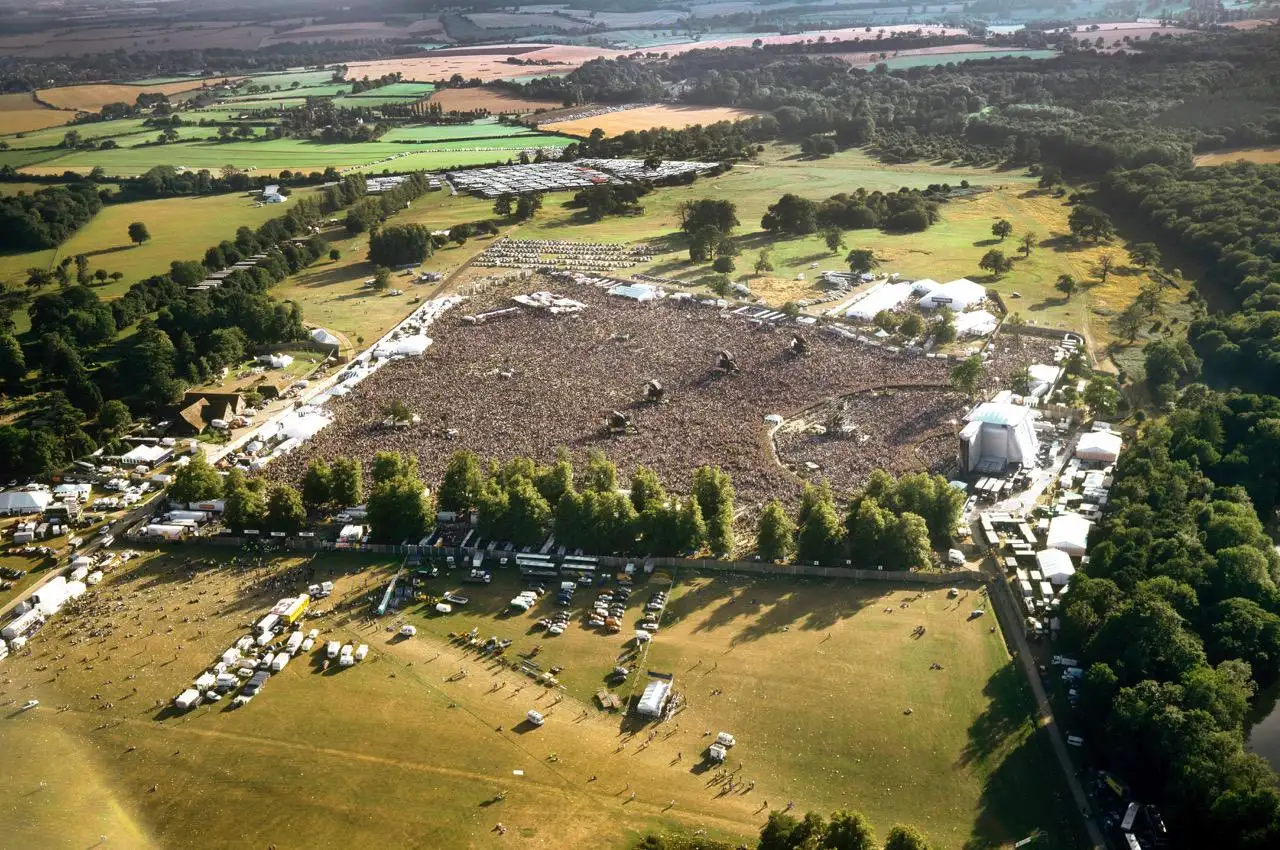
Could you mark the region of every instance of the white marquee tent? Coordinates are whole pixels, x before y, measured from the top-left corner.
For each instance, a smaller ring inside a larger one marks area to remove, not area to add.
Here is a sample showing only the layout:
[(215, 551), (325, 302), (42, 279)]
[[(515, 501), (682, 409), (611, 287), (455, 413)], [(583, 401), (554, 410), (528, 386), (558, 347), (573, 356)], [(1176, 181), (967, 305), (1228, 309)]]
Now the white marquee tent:
[(1050, 581), (1053, 585), (1060, 586), (1068, 583), (1075, 570), (1070, 557), (1066, 552), (1055, 548), (1049, 548), (1036, 553), (1037, 567), (1046, 580)]
[(48, 505), (52, 498), (49, 492), (42, 490), (13, 490), (0, 493), (0, 514), (7, 515), (15, 515), (39, 513)]
[(1092, 523), (1078, 514), (1064, 514), (1053, 518), (1050, 522), (1046, 543), (1048, 548), (1061, 550), (1068, 555), (1084, 555), (1087, 547), (1087, 539)]
[(1075, 456), (1083, 460), (1105, 463), (1112, 463), (1116, 461), (1122, 447), (1122, 440), (1120, 435), (1107, 431), (1094, 431), (1083, 434), (1080, 438), (1075, 450)]
[(980, 304), (986, 299), (986, 291), (983, 286), (965, 278), (961, 278), (938, 286), (921, 298), (919, 305), (922, 310), (930, 310), (945, 307), (955, 312), (962, 312), (973, 306)]

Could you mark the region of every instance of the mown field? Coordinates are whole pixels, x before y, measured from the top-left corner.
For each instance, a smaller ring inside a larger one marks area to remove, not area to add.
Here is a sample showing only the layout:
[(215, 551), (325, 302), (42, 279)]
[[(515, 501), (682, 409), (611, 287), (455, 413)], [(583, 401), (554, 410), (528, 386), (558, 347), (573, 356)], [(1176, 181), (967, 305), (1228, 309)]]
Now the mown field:
[(381, 137), (379, 141), (386, 142), (429, 142), (459, 139), (492, 139), (507, 137), (539, 135), (537, 131), (520, 125), (510, 125), (500, 124), (493, 120), (486, 120), (467, 124), (402, 126), (393, 128)]
[(1027, 50), (992, 50), (940, 52), (922, 55), (911, 55), (893, 56), (886, 59), (866, 62), (861, 67), (871, 68), (881, 63), (885, 64), (889, 70), (901, 70), (919, 67), (931, 67), (953, 63), (971, 61), (977, 61), (1006, 58), (1047, 59), (1060, 55), (1057, 51), (1029, 49)]
[(60, 109), (96, 112), (105, 104), (115, 102), (134, 103), (139, 94), (159, 92), (170, 96), (200, 88), (206, 83), (210, 84), (220, 82), (222, 78), (194, 79), (153, 85), (90, 84), (38, 90), (37, 95), (40, 100)]
[[(313, 562), (314, 579), (335, 578), (336, 596), (316, 607), (333, 613), (308, 621), (323, 637), (370, 644), (370, 658), (353, 668), (321, 672), (319, 654), (297, 658), (244, 710), (209, 704), (178, 716), (164, 706), (296, 580), (271, 588), (267, 577), (304, 559), (280, 559), (260, 568), (231, 563), (232, 550), (188, 550), (183, 557), (157, 557), (110, 578), (96, 593), (124, 604), (108, 614), (102, 607), (87, 618), (116, 629), (86, 645), (68, 646), (65, 620), (46, 626), (28, 658), (8, 660), (6, 697), (41, 699), (41, 707), (0, 724), (5, 752), (47, 756), (39, 771), (19, 771), (0, 810), (0, 829), (23, 846), (89, 846), (102, 834), (134, 848), (184, 843), (199, 822), (202, 847), (289, 845), (299, 833), (315, 846), (361, 845), (374, 830), (386, 842), (472, 848), (517, 840), (522, 846), (623, 848), (649, 828), (698, 828), (732, 840), (750, 840), (771, 808), (854, 809), (867, 813), (882, 835), (894, 821), (916, 823), (939, 848), (995, 847), (1041, 829), (1040, 848), (1074, 846), (1053, 799), (1056, 775), (1028, 717), (1026, 696), (990, 619), (968, 620), (977, 592), (960, 601), (895, 587), (681, 576), (653, 650), (635, 666), (672, 673), (689, 706), (645, 747), (647, 731), (593, 707), (589, 695), (620, 656), (625, 640), (584, 631), (576, 621), (560, 639), (527, 633), (533, 617), (499, 617), (515, 585), (508, 575), (473, 593), (472, 605), (450, 618), (403, 617), (419, 625), (419, 637), (404, 642), (364, 618), (364, 599), (389, 576), (393, 562), (350, 555), (325, 555)], [(511, 653), (542, 643), (539, 663), (565, 665), (562, 699), (447, 642), (447, 633), (472, 627), (515, 640)], [(731, 763), (755, 789), (724, 794), (698, 766), (709, 729), (737, 735)], [(549, 718), (541, 729), (521, 722), (535, 706)], [(157, 608), (190, 619), (168, 631)], [(57, 677), (36, 668), (67, 652)], [(916, 624), (926, 625), (925, 638), (910, 637)]]

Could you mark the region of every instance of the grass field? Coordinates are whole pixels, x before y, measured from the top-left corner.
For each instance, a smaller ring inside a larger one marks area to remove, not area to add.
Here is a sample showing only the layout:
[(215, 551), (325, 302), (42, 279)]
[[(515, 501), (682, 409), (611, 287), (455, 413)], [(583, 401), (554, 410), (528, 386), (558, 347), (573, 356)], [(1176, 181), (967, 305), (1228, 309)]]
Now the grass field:
[(890, 70), (900, 70), (919, 67), (932, 67), (952, 63), (1014, 57), (1033, 59), (1049, 59), (1060, 55), (1057, 51), (1030, 49), (1026, 50), (991, 50), (944, 52), (922, 55), (905, 55), (893, 56), (883, 60), (868, 60), (860, 65), (865, 68), (873, 68), (882, 61)]
[(323, 84), (303, 86), (296, 88), (286, 87), (274, 91), (239, 94), (219, 99), (219, 103), (248, 103), (256, 101), (268, 101), (284, 97), (325, 97), (347, 93), (351, 87), (348, 83), (325, 83)]
[(600, 128), (608, 135), (617, 135), (630, 130), (644, 130), (665, 127), (672, 129), (680, 129), (698, 124), (707, 125), (722, 121), (734, 121), (757, 114), (750, 110), (728, 107), (692, 107), (668, 105), (654, 105), (604, 114), (582, 119), (546, 124), (547, 129), (582, 137), (589, 136), (593, 129)]
[[(996, 846), (1041, 828), (1040, 848), (1071, 847), (1052, 800), (1054, 773), (1026, 715), (1026, 699), (998, 634), (966, 618), (976, 599), (953, 601), (893, 587), (693, 577), (675, 587), (664, 626), (642, 668), (673, 672), (689, 706), (646, 747), (627, 722), (596, 710), (588, 701), (625, 642), (583, 630), (576, 621), (560, 639), (526, 632), (532, 617), (498, 617), (515, 586), (503, 573), (462, 612), (439, 620), (408, 614), (420, 636), (404, 643), (364, 619), (362, 598), (390, 574), (388, 561), (341, 554), (319, 556), (313, 580), (335, 579), (336, 595), (317, 607), (335, 612), (308, 621), (328, 638), (369, 643), (371, 657), (353, 668), (321, 674), (318, 656), (295, 659), (245, 710), (208, 704), (182, 716), (161, 708), (296, 581), (268, 588), (268, 576), (303, 559), (228, 566), (232, 550), (196, 550), (203, 563), (158, 556), (112, 576), (95, 593), (104, 598), (81, 622), (118, 624), (106, 636), (70, 649), (66, 616), (44, 628), (29, 658), (8, 659), (4, 692), (11, 699), (39, 698), (43, 706), (0, 723), (0, 746), (13, 755), (44, 746), (39, 770), (19, 771), (0, 810), (0, 829), (23, 846), (88, 846), (99, 832), (131, 847), (180, 845), (199, 822), (202, 847), (286, 845), (302, 831), (312, 846), (360, 846), (375, 827), (382, 841), (445, 847), (495, 846), (499, 820), (523, 846), (620, 848), (648, 828), (704, 828), (714, 835), (743, 841), (758, 831), (770, 805), (825, 811), (846, 807), (867, 813), (882, 835), (894, 821), (916, 823), (940, 849)], [(564, 700), (555, 706), (550, 693), (447, 642), (446, 633), (472, 627), (515, 640), (509, 655), (542, 643), (541, 664), (564, 664)], [(707, 730), (731, 730), (739, 740), (731, 759), (757, 785), (750, 793), (721, 793), (697, 767)], [(535, 731), (520, 721), (535, 706), (549, 718)], [(57, 677), (36, 669), (65, 651)], [(913, 641), (910, 629), (926, 624), (927, 636)]]
[[(26, 269), (33, 267), (49, 268), (63, 257), (83, 253), (89, 255), (90, 267), (123, 272), (122, 281), (95, 288), (101, 298), (119, 297), (133, 283), (144, 277), (168, 271), (172, 260), (200, 260), (207, 248), (233, 236), (239, 226), (256, 227), (267, 220), (283, 214), (286, 205), (266, 205), (255, 207), (248, 196), (239, 193), (209, 196), (152, 200), (106, 206), (87, 224), (57, 249), (0, 256), (0, 282), (20, 286), (26, 278)], [(146, 223), (153, 238), (141, 246), (133, 247), (127, 236), (128, 225), (136, 220)], [(27, 321), (25, 313), (21, 312), (14, 316), (21, 324)], [(300, 189), (295, 192), (296, 198), (312, 190)]]
[(1226, 151), (1218, 151), (1197, 155), (1194, 159), (1195, 166), (1211, 166), (1240, 161), (1246, 161), (1261, 164), (1275, 164), (1280, 163), (1280, 146), (1266, 146), (1262, 147), (1249, 148)]
[(21, 136), (11, 135), (2, 138), (13, 149), (48, 147), (58, 145), (69, 130), (75, 130), (83, 140), (117, 137), (150, 130), (143, 127), (144, 119), (120, 119), (79, 125), (72, 127), (59, 126), (25, 132)]
[(419, 99), (429, 95), (436, 89), (431, 83), (411, 82), (401, 82), (378, 87), (367, 91), (351, 95), (354, 98), (377, 97), (390, 97)]
[(333, 79), (333, 72), (324, 70), (296, 70), (287, 72), (254, 75), (247, 78), (249, 83), (257, 85), (278, 86), (286, 90), (296, 82), (301, 86), (312, 86), (328, 84)]
[(538, 135), (538, 131), (522, 126), (500, 124), (492, 120), (468, 124), (407, 126), (393, 128), (379, 139), (384, 142), (430, 142), (461, 139), (481, 139), (492, 140), (497, 138)]
[(24, 93), (0, 94), (0, 134), (8, 134), (33, 131), (66, 124), (75, 117), (73, 112), (63, 110), (53, 109), (38, 103), (28, 94)]
[(219, 82), (222, 78), (194, 79), (155, 85), (90, 84), (39, 90), (36, 95), (43, 101), (59, 109), (95, 112), (107, 103), (122, 102), (132, 104), (140, 93), (156, 92), (173, 95), (200, 88), (202, 84)]
[(0, 195), (15, 195), (24, 192), (30, 194), (45, 188), (49, 188), (52, 184), (20, 182), (0, 182)]

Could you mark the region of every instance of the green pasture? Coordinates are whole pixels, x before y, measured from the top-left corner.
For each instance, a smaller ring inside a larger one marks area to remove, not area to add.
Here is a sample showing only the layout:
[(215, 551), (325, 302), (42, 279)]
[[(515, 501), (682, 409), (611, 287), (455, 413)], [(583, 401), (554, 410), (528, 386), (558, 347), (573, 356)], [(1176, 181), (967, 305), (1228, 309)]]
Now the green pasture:
[(21, 193), (33, 194), (33, 193), (59, 184), (52, 184), (28, 182), (0, 182), (0, 195), (9, 196)]
[(385, 85), (350, 96), (354, 98), (379, 97), (397, 97), (424, 98), (435, 90), (434, 84), (417, 82), (401, 82)]
[(12, 150), (51, 147), (60, 144), (67, 132), (74, 131), (84, 140), (110, 138), (150, 130), (144, 126), (144, 119), (119, 119), (75, 125), (66, 125), (0, 137)]
[(335, 107), (348, 108), (374, 108), (386, 105), (412, 105), (423, 98), (415, 96), (400, 96), (371, 93), (367, 95), (344, 95), (335, 97), (331, 100)]
[(278, 99), (282, 96), (295, 97), (325, 97), (347, 93), (351, 88), (349, 83), (327, 83), (319, 85), (291, 88), (287, 87), (277, 91), (237, 94), (219, 99), (221, 103), (234, 103), (260, 101)]
[(465, 124), (425, 125), (397, 127), (390, 130), (379, 139), (384, 142), (430, 142), (457, 139), (483, 139), (490, 140), (502, 137), (510, 137), (540, 135), (537, 130), (526, 127), (500, 124), (494, 121)]
[[(138, 279), (168, 271), (172, 260), (200, 260), (207, 248), (233, 236), (239, 226), (256, 227), (271, 218), (282, 215), (288, 204), (255, 206), (248, 194), (231, 194), (173, 198), (108, 205), (59, 248), (18, 254), (0, 255), (0, 282), (21, 287), (31, 267), (50, 268), (64, 257), (85, 253), (89, 258), (91, 270), (119, 271), (125, 275), (119, 282), (94, 287), (101, 298), (116, 298)], [(133, 246), (127, 235), (128, 224), (139, 220), (147, 225), (152, 238), (140, 246)], [(314, 189), (298, 189), (293, 197), (300, 197)], [(25, 323), (26, 313), (18, 312), (14, 318)]]
[(287, 89), (296, 81), (300, 87), (321, 85), (331, 82), (334, 72), (325, 70), (295, 70), (295, 71), (261, 74), (248, 77), (248, 83), (258, 85), (279, 86), (283, 89)]
[[(998, 50), (898, 56), (882, 60), (889, 70), (902, 70), (919, 67), (932, 67), (968, 61), (979, 61), (1012, 57), (1018, 57), (1036, 60), (1055, 58), (1060, 55), (1058, 51), (1045, 49), (1028, 49), (1026, 50)], [(863, 67), (868, 69), (873, 68), (881, 62), (868, 62)]]

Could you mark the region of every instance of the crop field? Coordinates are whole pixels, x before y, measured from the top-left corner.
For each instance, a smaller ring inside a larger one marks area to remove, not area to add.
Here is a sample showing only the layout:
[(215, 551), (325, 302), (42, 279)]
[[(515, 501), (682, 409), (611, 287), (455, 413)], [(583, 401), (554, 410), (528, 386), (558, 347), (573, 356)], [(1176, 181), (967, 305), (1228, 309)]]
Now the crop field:
[[(26, 270), (33, 267), (49, 268), (64, 256), (88, 255), (91, 268), (124, 273), (122, 281), (95, 288), (101, 298), (116, 298), (138, 279), (167, 271), (172, 260), (200, 260), (207, 248), (224, 239), (232, 238), (239, 226), (256, 227), (270, 218), (282, 215), (288, 204), (254, 206), (250, 196), (238, 194), (162, 199), (107, 205), (59, 248), (20, 254), (0, 255), (0, 281), (10, 285), (21, 285), (26, 278)], [(127, 235), (128, 224), (139, 220), (147, 225), (152, 238), (140, 246), (133, 246)], [(298, 189), (293, 197), (301, 197), (311, 189)], [(25, 312), (14, 315), (25, 322)]]
[(418, 97), (385, 95), (372, 93), (357, 96), (347, 95), (341, 95), (331, 99), (334, 107), (351, 108), (371, 108), (388, 105), (412, 105), (423, 98)]
[(1280, 163), (1280, 146), (1268, 146), (1222, 151), (1218, 151), (1197, 155), (1194, 159), (1195, 166), (1215, 166), (1240, 161), (1245, 161), (1260, 164), (1275, 164)]
[(251, 103), (257, 101), (265, 101), (272, 102), (283, 98), (328, 97), (343, 94), (349, 91), (351, 87), (349, 83), (325, 83), (319, 85), (301, 86), (296, 88), (288, 87), (267, 92), (262, 92), (239, 94), (219, 99), (219, 103), (227, 104), (238, 103)]
[(170, 96), (201, 88), (203, 84), (219, 82), (222, 78), (194, 79), (173, 83), (139, 86), (115, 84), (91, 84), (39, 90), (36, 95), (43, 101), (59, 109), (96, 112), (105, 104), (115, 102), (133, 103), (139, 94), (159, 92)]
[(606, 136), (617, 135), (629, 131), (647, 130), (661, 127), (680, 129), (696, 125), (707, 125), (722, 121), (733, 121), (759, 114), (751, 110), (729, 107), (693, 107), (669, 105), (648, 106), (607, 113), (590, 117), (546, 124), (546, 129), (582, 137), (588, 136), (596, 128), (604, 130)]
[(491, 120), (468, 124), (404, 126), (393, 128), (378, 140), (384, 142), (431, 142), (462, 139), (495, 139), (500, 138), (539, 135), (538, 131), (521, 125), (504, 125)]
[[(348, 78), (378, 77), (395, 72), (401, 73), (404, 79), (427, 82), (449, 78), (456, 73), (467, 79), (480, 78), (487, 81), (529, 74), (527, 67), (506, 62), (508, 56), (517, 54), (524, 58), (539, 56), (549, 48), (531, 46), (526, 48), (495, 48), (490, 52), (470, 52), (461, 54), (450, 51), (433, 51), (429, 56), (400, 59), (387, 59), (348, 63)], [(588, 56), (574, 60), (556, 60), (556, 65), (542, 66), (538, 69), (571, 71), (592, 56)], [(614, 51), (594, 51), (610, 57)], [(565, 48), (554, 48), (560, 52)]]
[(35, 101), (29, 93), (14, 93), (12, 94), (0, 94), (0, 134), (7, 134), (33, 131), (65, 124), (75, 117), (73, 112), (49, 108)]
[(560, 102), (518, 98), (506, 93), (484, 88), (464, 88), (460, 89), (444, 89), (437, 91), (431, 96), (430, 101), (439, 103), (444, 111), (463, 111), (486, 110), (493, 114), (521, 114), (534, 112), (540, 109), (556, 109), (562, 106)]
[(0, 194), (5, 196), (14, 195), (25, 192), (29, 194), (42, 189), (49, 188), (51, 184), (24, 182), (0, 182)]
[(220, 21), (191, 21), (180, 24), (151, 26), (141, 23), (135, 26), (104, 27), (95, 26), (49, 29), (42, 32), (0, 37), (0, 51), (6, 55), (35, 56), (85, 55), (123, 50), (191, 50), (215, 48), (254, 49), (266, 37), (273, 33), (273, 26), (265, 24), (248, 24)]
[[(671, 672), (688, 706), (647, 744), (649, 728), (596, 709), (589, 698), (626, 648), (623, 640), (584, 630), (577, 622), (559, 639), (528, 632), (534, 616), (500, 616), (517, 583), (504, 572), (454, 616), (426, 619), (417, 608), (375, 624), (365, 620), (365, 600), (395, 569), (392, 561), (347, 554), (253, 560), (230, 550), (198, 548), (136, 559), (97, 588), (77, 616), (56, 618), (32, 643), (32, 655), (6, 663), (5, 698), (40, 698), (42, 707), (0, 724), (0, 747), (42, 767), (18, 773), (0, 813), (0, 827), (19, 846), (90, 846), (104, 832), (112, 842), (140, 848), (182, 844), (199, 822), (202, 846), (288, 844), (301, 833), (315, 846), (359, 846), (374, 828), (385, 841), (411, 845), (426, 834), (433, 847), (491, 846), (501, 821), (522, 846), (622, 848), (647, 829), (703, 827), (716, 837), (746, 841), (786, 799), (802, 810), (859, 809), (882, 834), (895, 822), (915, 823), (940, 850), (1003, 844), (1039, 828), (1039, 847), (1061, 850), (1070, 838), (1053, 806), (1047, 749), (1027, 718), (1026, 697), (990, 618), (969, 620), (979, 592), (969, 587), (960, 601), (899, 586), (676, 576), (662, 629), (637, 668)], [(304, 588), (307, 579), (335, 581), (335, 594), (304, 622), (327, 639), (368, 643), (371, 656), (352, 668), (322, 671), (322, 652), (297, 657), (243, 710), (210, 703), (178, 716), (166, 704), (280, 596)], [(514, 641), (508, 656), (542, 645), (539, 664), (565, 666), (560, 696), (473, 653), (447, 636), (473, 627)], [(731, 758), (755, 787), (727, 792), (700, 765), (706, 729), (730, 731), (739, 739)], [(418, 638), (400, 641), (382, 628), (404, 620), (419, 625)], [(540, 729), (521, 722), (531, 707), (548, 716)], [(261, 791), (297, 786), (286, 802)], [(441, 577), (428, 588), (434, 594), (458, 585)], [(654, 587), (642, 582), (632, 611)], [(911, 639), (916, 624), (926, 625), (925, 637)]]

